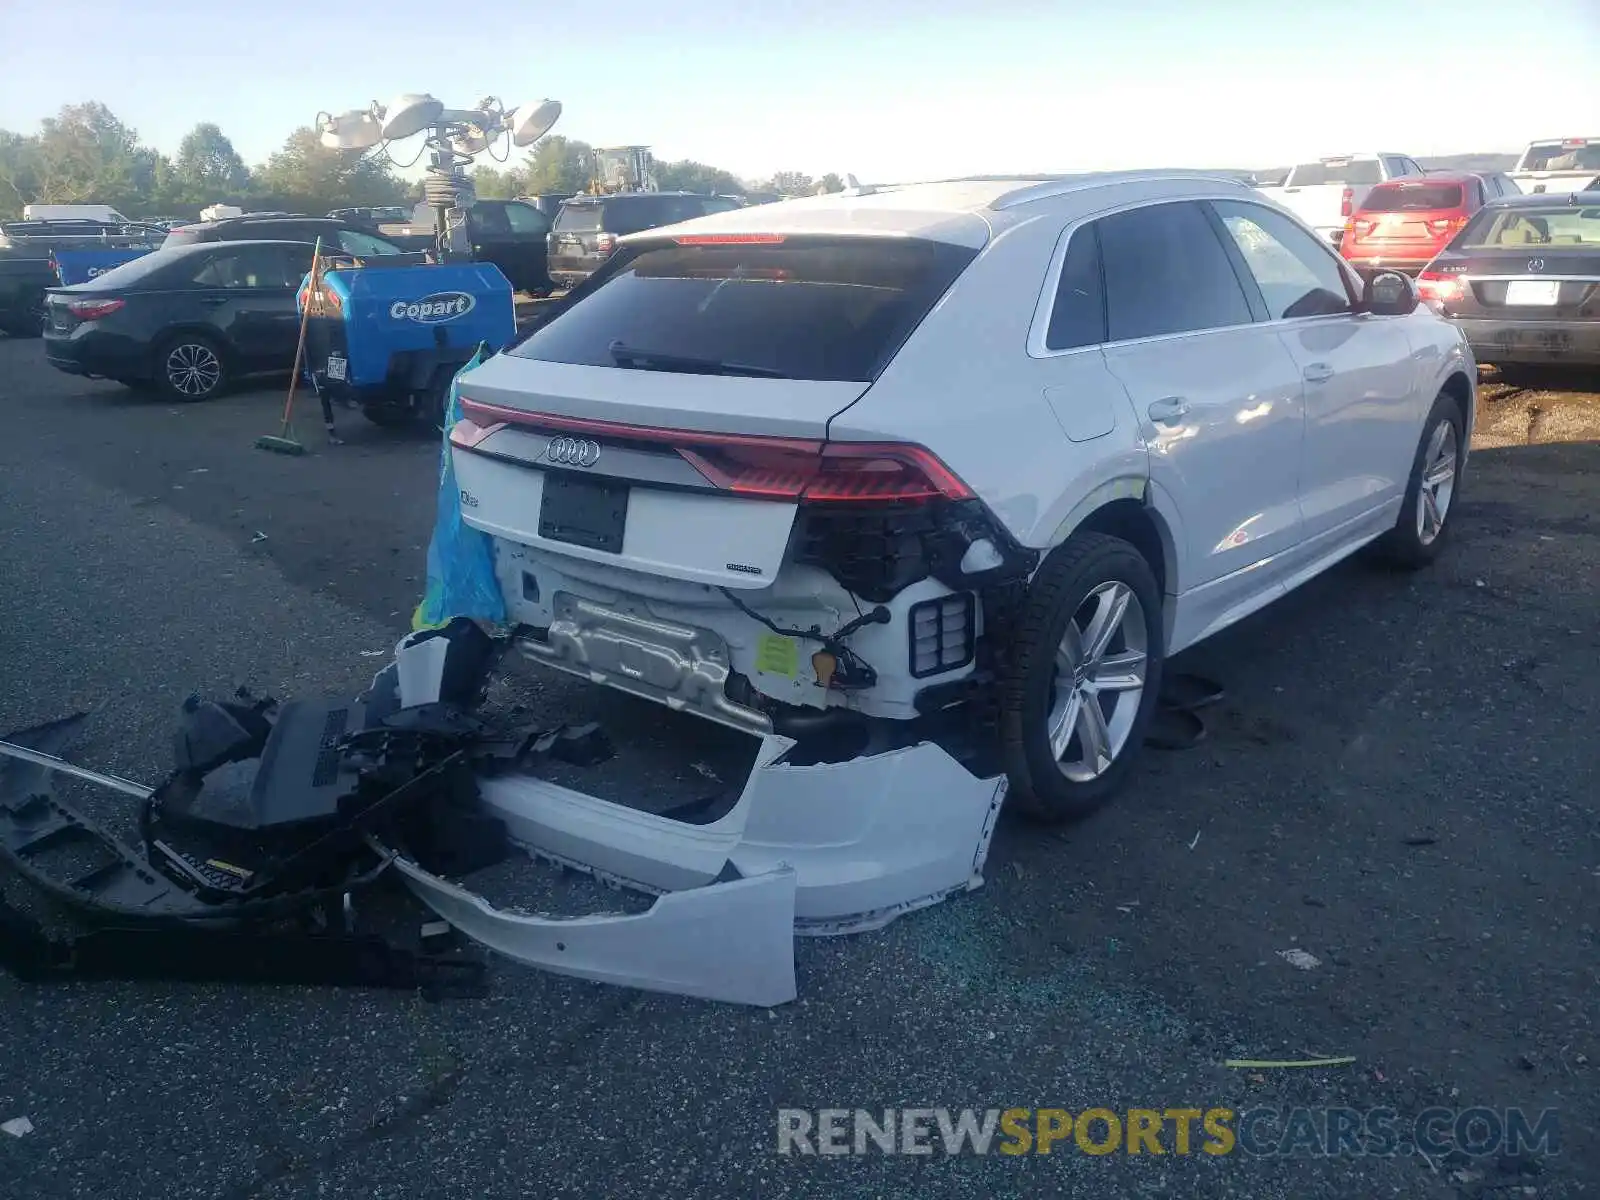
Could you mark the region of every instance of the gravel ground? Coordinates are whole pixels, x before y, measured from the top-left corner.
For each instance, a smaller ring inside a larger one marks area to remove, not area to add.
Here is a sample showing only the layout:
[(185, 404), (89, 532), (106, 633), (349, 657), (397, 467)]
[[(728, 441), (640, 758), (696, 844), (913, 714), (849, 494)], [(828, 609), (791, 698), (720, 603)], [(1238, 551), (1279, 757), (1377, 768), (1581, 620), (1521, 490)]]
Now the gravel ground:
[[(0, 975), (0, 1122), (26, 1115), (34, 1132), (0, 1139), (0, 1195), (159, 1197), (843, 1196), (1556, 1197), (1591, 1195), (1599, 1173), (1596, 931), (1600, 870), (1597, 614), (1600, 399), (1588, 394), (1504, 386), (1482, 405), (1480, 442), (1448, 552), (1430, 571), (1401, 580), (1354, 561), (1188, 656), (1229, 690), (1200, 749), (1148, 756), (1126, 797), (1097, 819), (1062, 832), (1002, 821), (982, 891), (860, 937), (798, 943), (801, 1000), (771, 1014), (601, 988), (497, 963), (490, 1000), (432, 1004), (404, 995), (127, 984), (24, 987)], [(271, 389), (181, 409), (48, 371), (36, 343), (0, 343), (0, 395), (12, 434), (0, 443), (0, 577), (5, 587), (0, 730), (92, 708), (76, 759), (142, 779), (161, 771), (176, 705), (187, 692), (245, 683), (281, 694), (357, 690), (402, 630), (420, 589), (437, 459), (434, 445), (350, 423), (346, 446), (327, 448), (289, 459), (249, 448), (276, 418)], [(1409, 1114), (1431, 1104), (1560, 1110), (1561, 1153), (1524, 1160), (1110, 1155), (795, 1158), (776, 1155), (776, 1107), (1390, 1107)], [(518, 681), (534, 708), (570, 714), (596, 702), (564, 679)], [(1355, 1055), (1354, 1066), (1313, 1072), (1228, 1070), (1222, 1059)], [(600, 704), (616, 737), (642, 732), (655, 710)], [(1294, 947), (1320, 960), (1302, 972), (1279, 956)]]

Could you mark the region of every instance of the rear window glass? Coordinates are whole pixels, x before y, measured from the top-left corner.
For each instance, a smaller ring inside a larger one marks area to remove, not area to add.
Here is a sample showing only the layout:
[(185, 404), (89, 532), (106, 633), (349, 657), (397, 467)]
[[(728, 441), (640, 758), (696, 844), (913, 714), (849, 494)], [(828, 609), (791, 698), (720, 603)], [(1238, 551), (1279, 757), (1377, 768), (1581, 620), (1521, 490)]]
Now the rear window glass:
[(567, 203), (562, 206), (555, 219), (552, 229), (562, 232), (593, 232), (600, 230), (601, 218), (601, 206), (597, 204), (584, 204), (578, 205)]
[(706, 214), (708, 198), (700, 196), (678, 196), (661, 194), (610, 199), (604, 203), (604, 229), (620, 236), (695, 219)]
[(1521, 249), (1537, 246), (1541, 252), (1568, 249), (1584, 249), (1592, 251), (1600, 247), (1600, 207), (1582, 208), (1519, 208), (1482, 209), (1452, 244), (1452, 249)]
[(1379, 162), (1375, 159), (1335, 159), (1330, 161), (1296, 165), (1287, 181), (1289, 186), (1314, 186), (1330, 184), (1353, 185), (1377, 184), (1382, 178)]
[(1390, 212), (1449, 209), (1460, 209), (1464, 201), (1462, 184), (1397, 184), (1376, 187), (1368, 195), (1361, 207), (1366, 211)]
[(877, 376), (947, 288), (976, 255), (974, 250), (920, 239), (812, 238), (777, 242), (648, 247), (617, 261), (600, 283), (511, 352), (517, 356), (553, 362), (712, 374), (772, 375), (795, 379), (869, 382)]
[(1531, 146), (1526, 153), (1521, 169), (1532, 171), (1600, 170), (1600, 141), (1578, 147), (1564, 148), (1558, 143)]

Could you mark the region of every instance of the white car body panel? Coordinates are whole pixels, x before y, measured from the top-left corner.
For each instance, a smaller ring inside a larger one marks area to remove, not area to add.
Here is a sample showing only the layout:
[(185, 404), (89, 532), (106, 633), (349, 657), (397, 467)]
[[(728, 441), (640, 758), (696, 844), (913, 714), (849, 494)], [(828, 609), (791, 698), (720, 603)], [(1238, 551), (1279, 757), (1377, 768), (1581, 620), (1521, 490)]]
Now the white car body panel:
[[(1600, 138), (1573, 138), (1569, 139), (1546, 139), (1530, 143), (1525, 149), (1516, 166), (1508, 175), (1524, 194), (1549, 193), (1557, 194), (1600, 187), (1600, 172), (1593, 163), (1587, 167), (1562, 166), (1562, 155), (1540, 156), (1544, 162), (1558, 164), (1544, 169), (1530, 169), (1528, 165), (1536, 152), (1566, 149), (1573, 152), (1591, 148), (1600, 143)], [(1576, 158), (1568, 157), (1565, 162), (1575, 162)]]

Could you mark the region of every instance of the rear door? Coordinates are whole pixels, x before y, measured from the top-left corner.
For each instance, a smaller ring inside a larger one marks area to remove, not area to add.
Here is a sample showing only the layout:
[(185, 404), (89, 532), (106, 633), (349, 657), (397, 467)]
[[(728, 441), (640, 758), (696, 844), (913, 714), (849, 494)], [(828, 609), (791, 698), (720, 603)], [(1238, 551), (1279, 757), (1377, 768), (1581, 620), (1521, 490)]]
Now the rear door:
[(1270, 326), (1291, 355), (1304, 382), (1305, 447), (1300, 466), (1299, 500), (1306, 540), (1334, 533), (1402, 493), (1415, 449), (1414, 432), (1420, 420), (1415, 389), (1417, 379), (1403, 317), (1377, 317), (1356, 313), (1352, 283), (1334, 255), (1298, 225), (1267, 206), (1241, 201), (1215, 201), (1211, 205), (1260, 294)]
[(231, 346), (246, 370), (292, 369), (298, 330), (294, 292), (309, 265), (312, 248), (296, 249), (293, 263), (286, 247), (280, 245), (219, 243), (216, 250), (192, 275), (193, 299), (207, 313), (208, 319)]
[[(1152, 479), (1181, 515), (1191, 576), (1185, 589), (1212, 586), (1292, 547), (1300, 536), (1298, 481), (1303, 428), (1300, 371), (1272, 329), (1257, 323), (1238, 272), (1203, 207), (1194, 201), (1149, 204), (1095, 221), (1102, 256), (1109, 341), (1104, 350), (1107, 366), (1128, 391), (1149, 447)], [(1267, 584), (1270, 571), (1215, 590), (1203, 627)]]

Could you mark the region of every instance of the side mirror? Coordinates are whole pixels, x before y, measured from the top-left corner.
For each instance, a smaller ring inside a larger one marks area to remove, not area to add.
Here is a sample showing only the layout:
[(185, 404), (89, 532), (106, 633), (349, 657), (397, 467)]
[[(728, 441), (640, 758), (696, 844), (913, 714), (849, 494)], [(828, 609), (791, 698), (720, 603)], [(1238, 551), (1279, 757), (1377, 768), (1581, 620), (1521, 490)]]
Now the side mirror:
[(1415, 311), (1419, 303), (1419, 295), (1415, 281), (1410, 277), (1399, 272), (1382, 270), (1376, 272), (1368, 279), (1363, 288), (1362, 307), (1364, 311), (1377, 315), (1390, 316), (1405, 316)]

